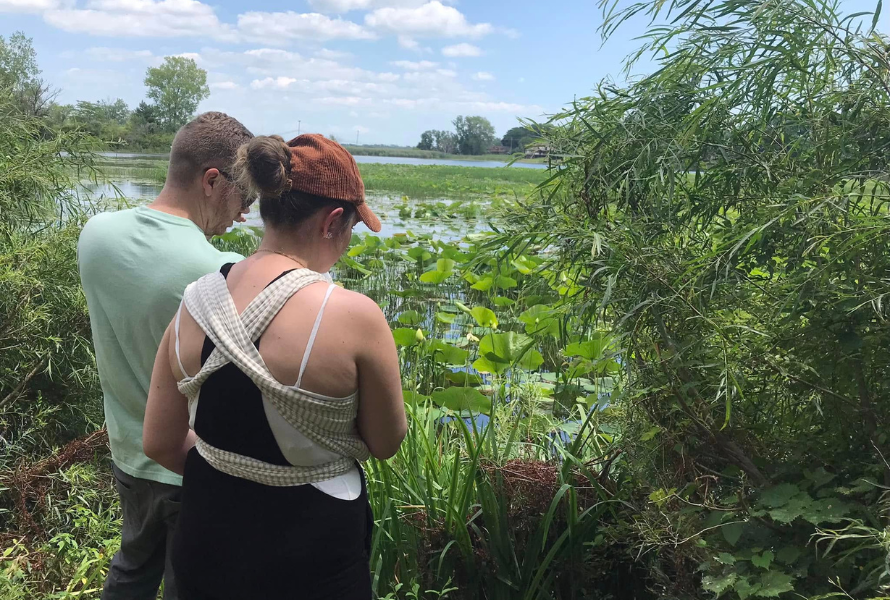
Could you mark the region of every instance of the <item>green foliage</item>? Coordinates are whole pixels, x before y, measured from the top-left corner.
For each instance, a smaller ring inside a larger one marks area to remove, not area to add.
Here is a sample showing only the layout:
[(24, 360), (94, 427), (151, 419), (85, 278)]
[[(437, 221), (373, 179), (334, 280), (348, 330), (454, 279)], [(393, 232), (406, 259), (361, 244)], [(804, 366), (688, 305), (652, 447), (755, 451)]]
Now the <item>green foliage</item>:
[(21, 94), (31, 86), (37, 83), (40, 72), (37, 62), (36, 53), (32, 45), (32, 40), (19, 31), (9, 36), (8, 40), (0, 36), (0, 90), (8, 91), (17, 94)]
[(456, 143), (458, 152), (467, 155), (477, 155), (485, 153), (490, 147), (496, 143), (495, 130), (493, 126), (486, 118), (479, 116), (458, 116), (454, 121)]
[[(695, 597), (707, 593), (733, 598), (815, 596), (841, 592), (856, 598), (885, 593), (885, 515), (877, 508), (878, 488), (860, 482), (888, 483), (889, 378), (890, 223), (887, 155), (890, 148), (890, 101), (888, 41), (871, 30), (872, 15), (843, 17), (836, 3), (789, 0), (785, 2), (676, 0), (676, 2), (605, 3), (604, 33), (611, 35), (628, 19), (645, 14), (654, 24), (629, 64), (650, 51), (659, 63), (656, 71), (620, 87), (605, 81), (592, 97), (579, 99), (552, 120), (542, 138), (563, 160), (532, 201), (505, 212), (510, 224), (488, 247), (547, 249), (546, 268), (561, 274), (560, 296), (584, 323), (612, 332), (607, 372), (621, 381), (619, 443), (623, 449), (622, 476), (636, 488), (635, 536), (652, 560), (651, 573), (665, 573), (659, 586), (668, 597)], [(602, 352), (595, 337), (565, 347), (579, 365)], [(818, 553), (810, 539), (821, 534), (831, 553)], [(542, 315), (521, 318), (530, 332)]]
[(191, 119), (197, 109), (199, 103), (211, 95), (207, 82), (207, 74), (205, 70), (198, 67), (194, 60), (186, 57), (167, 56), (161, 66), (148, 68), (144, 82), (147, 89), (146, 96), (154, 101), (160, 119), (167, 131), (175, 131)]

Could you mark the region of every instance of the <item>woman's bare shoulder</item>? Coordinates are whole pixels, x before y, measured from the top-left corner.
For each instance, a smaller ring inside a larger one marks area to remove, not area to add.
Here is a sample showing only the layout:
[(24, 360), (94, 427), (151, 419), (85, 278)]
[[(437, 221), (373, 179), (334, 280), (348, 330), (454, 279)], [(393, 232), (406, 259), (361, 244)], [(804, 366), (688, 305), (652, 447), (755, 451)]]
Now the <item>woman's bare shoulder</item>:
[(367, 296), (338, 286), (333, 292), (329, 301), (330, 310), (345, 319), (356, 320), (364, 322), (386, 323), (382, 310), (376, 302)]

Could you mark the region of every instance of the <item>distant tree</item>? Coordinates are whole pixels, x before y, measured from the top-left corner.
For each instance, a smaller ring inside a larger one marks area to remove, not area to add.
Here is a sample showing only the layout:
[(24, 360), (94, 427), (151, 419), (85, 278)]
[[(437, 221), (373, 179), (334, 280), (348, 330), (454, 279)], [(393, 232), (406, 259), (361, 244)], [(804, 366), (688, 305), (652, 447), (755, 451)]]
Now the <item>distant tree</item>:
[(147, 69), (144, 83), (147, 88), (147, 97), (155, 102), (163, 127), (169, 131), (174, 131), (183, 125), (194, 115), (200, 102), (208, 97), (210, 93), (207, 83), (207, 71), (198, 67), (194, 59), (183, 57), (166, 57), (162, 66)]
[(0, 36), (0, 94), (5, 94), (25, 115), (42, 117), (46, 115), (56, 94), (39, 76), (40, 72), (35, 51), (32, 45), (32, 40), (21, 32), (10, 35), (8, 40)]
[(126, 124), (129, 119), (130, 113), (129, 107), (123, 99), (118, 98), (114, 102), (106, 101), (100, 101), (99, 103), (103, 110), (105, 117), (110, 120), (122, 125)]
[(511, 150), (521, 150), (539, 136), (525, 127), (514, 127), (507, 131), (501, 141), (502, 146), (511, 148)]
[(446, 153), (457, 153), (457, 139), (455, 134), (448, 131), (441, 130), (433, 132), (435, 139), (435, 150)]
[(479, 116), (458, 116), (454, 121), (459, 154), (470, 155), (477, 155), (485, 153), (497, 140), (495, 136), (495, 130), (493, 126), (486, 118)]
[(37, 62), (36, 53), (32, 45), (32, 40), (19, 31), (9, 36), (8, 41), (0, 35), (0, 90), (12, 91), (17, 94), (38, 80), (40, 72)]
[(162, 123), (161, 115), (156, 105), (141, 101), (134, 111), (130, 114), (130, 123), (133, 128), (139, 128), (152, 133), (160, 131)]
[(67, 104), (61, 104), (53, 103), (48, 107), (47, 114), (47, 121), (50, 126), (56, 129), (62, 129), (67, 125), (74, 112), (74, 106)]
[(431, 130), (427, 130), (422, 133), (420, 142), (417, 144), (417, 148), (421, 150), (433, 150), (435, 143), (435, 132)]

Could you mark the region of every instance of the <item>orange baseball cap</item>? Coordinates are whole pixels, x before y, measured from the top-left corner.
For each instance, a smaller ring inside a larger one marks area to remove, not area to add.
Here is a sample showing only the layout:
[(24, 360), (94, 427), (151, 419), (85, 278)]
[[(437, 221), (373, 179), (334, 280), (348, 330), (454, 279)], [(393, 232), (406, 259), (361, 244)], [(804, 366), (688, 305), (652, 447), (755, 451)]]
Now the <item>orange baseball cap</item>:
[(378, 232), (382, 229), (380, 221), (365, 202), (364, 185), (353, 156), (341, 145), (318, 134), (303, 134), (287, 142), (291, 156), (290, 178), (293, 190), (354, 204), (360, 219), (372, 232)]

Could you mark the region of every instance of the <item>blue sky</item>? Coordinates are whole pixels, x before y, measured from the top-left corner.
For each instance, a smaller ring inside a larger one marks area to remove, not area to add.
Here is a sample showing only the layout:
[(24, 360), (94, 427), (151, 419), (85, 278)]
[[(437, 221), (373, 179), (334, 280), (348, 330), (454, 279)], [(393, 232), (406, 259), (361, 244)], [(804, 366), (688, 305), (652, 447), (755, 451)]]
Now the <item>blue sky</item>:
[[(166, 55), (190, 55), (207, 71), (212, 94), (199, 110), (221, 110), (237, 117), (256, 133), (292, 134), (298, 130), (335, 135), (342, 141), (368, 143), (416, 144), (425, 129), (449, 129), (456, 115), (483, 115), (492, 121), (499, 135), (517, 123), (517, 117), (542, 118), (578, 96), (587, 95), (601, 78), (620, 75), (623, 58), (638, 44), (632, 39), (643, 31), (644, 21), (633, 22), (602, 47), (597, 29), (602, 19), (597, 0), (440, 0), (103, 0), (0, 0), (0, 36), (21, 30), (33, 39), (44, 78), (60, 89), (60, 102), (122, 98), (132, 107), (144, 98), (143, 80), (146, 68), (160, 63)], [(877, 0), (841, 0), (845, 13), (874, 9)], [(885, 14), (880, 29), (887, 31)]]

